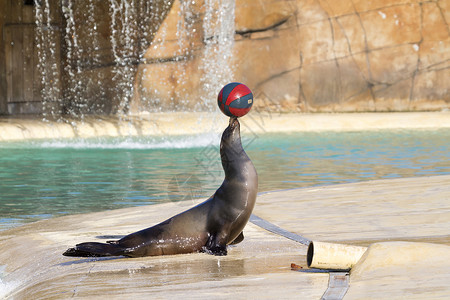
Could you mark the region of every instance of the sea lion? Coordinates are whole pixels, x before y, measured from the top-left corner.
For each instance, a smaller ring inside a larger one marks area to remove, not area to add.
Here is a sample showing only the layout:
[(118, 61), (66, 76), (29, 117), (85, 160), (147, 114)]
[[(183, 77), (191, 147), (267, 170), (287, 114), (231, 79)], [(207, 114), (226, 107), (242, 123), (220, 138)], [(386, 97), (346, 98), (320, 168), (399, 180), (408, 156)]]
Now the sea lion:
[(223, 131), (220, 147), (220, 152), (222, 164), (225, 174), (225, 178), (222, 184), (210, 198), (202, 203), (165, 221), (154, 226), (128, 235), (116, 241), (110, 241), (106, 243), (90, 242), (78, 244), (73, 248), (68, 249), (63, 255), (81, 257), (118, 256), (136, 257), (180, 254), (198, 252), (204, 252), (216, 255), (227, 255), (227, 245), (243, 241), (243, 230), (249, 219), (256, 201), (258, 182), (257, 173), (254, 166), (242, 147), (239, 122), (236, 117), (232, 117), (227, 128)]

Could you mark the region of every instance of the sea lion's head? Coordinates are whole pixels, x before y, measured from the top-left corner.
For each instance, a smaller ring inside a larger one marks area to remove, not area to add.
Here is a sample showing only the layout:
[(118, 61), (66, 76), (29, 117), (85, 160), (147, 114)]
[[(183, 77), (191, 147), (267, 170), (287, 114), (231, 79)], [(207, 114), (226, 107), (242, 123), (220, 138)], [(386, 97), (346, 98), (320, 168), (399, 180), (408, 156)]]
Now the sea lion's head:
[(221, 143), (221, 147), (222, 149), (222, 144), (233, 145), (237, 143), (237, 144), (241, 145), (240, 130), (240, 124), (237, 117), (231, 117), (229, 122), (229, 126), (224, 130), (222, 137)]
[(237, 117), (231, 117), (229, 122), (229, 126), (223, 132), (221, 141), (220, 146), (220, 151), (223, 167), (226, 174), (228, 169), (230, 171), (230, 163), (242, 158), (247, 157), (244, 151), (241, 143), (240, 128), (240, 124)]

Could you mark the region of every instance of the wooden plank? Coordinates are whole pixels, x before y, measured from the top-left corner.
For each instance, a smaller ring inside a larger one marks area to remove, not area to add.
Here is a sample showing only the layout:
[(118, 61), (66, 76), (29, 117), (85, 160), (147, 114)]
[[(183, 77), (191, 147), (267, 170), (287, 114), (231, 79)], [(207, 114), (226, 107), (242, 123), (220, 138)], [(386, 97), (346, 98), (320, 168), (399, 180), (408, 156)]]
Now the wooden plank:
[(23, 83), (23, 28), (20, 26), (14, 26), (11, 28), (12, 32), (12, 102), (24, 102)]
[[(33, 24), (34, 22), (34, 12), (33, 10), (34, 6), (32, 5), (23, 5), (22, 3), (22, 23)], [(19, 1), (19, 2), (23, 3), (23, 0)]]
[(34, 45), (33, 58), (33, 59), (35, 66), (33, 72), (33, 99), (36, 101), (42, 101), (42, 94), (43, 86), (41, 80), (41, 74), (39, 68), (39, 53), (35, 43)]
[(55, 61), (56, 67), (56, 72), (54, 76), (55, 83), (54, 83), (57, 88), (58, 88), (59, 94), (55, 95), (58, 99), (62, 99), (62, 81), (61, 74), (62, 76), (61, 67), (61, 31), (57, 28), (59, 27), (54, 27), (54, 29), (52, 30), (55, 48), (54, 63)]
[(13, 4), (12, 2), (14, 2), (11, 0), (7, 0), (6, 3), (6, 12), (9, 12), (5, 14), (5, 23), (13, 23), (12, 9), (11, 8)]
[[(61, 81), (61, 63), (60, 59), (61, 51), (61, 33), (57, 26), (46, 29), (48, 34), (44, 46), (41, 50), (46, 52), (46, 60), (43, 65), (39, 69), (39, 52), (36, 45), (34, 45), (34, 51), (33, 90), (33, 97), (35, 101), (42, 101), (44, 96), (51, 96), (51, 98), (60, 98), (62, 94)], [(48, 82), (44, 83), (56, 88), (52, 91), (52, 95), (43, 95), (42, 92), (44, 88), (44, 84), (42, 82), (42, 76), (41, 71), (46, 72)], [(53, 44), (54, 50), (53, 55), (47, 48), (47, 47)], [(60, 91), (59, 92), (55, 94), (56, 91)]]
[(33, 101), (33, 90), (34, 74), (34, 70), (37, 65), (34, 61), (33, 47), (34, 41), (34, 26), (24, 26), (23, 29), (23, 91), (24, 101)]
[[(51, 21), (53, 23), (60, 23), (61, 21), (60, 2), (59, 0), (51, 0), (49, 1), (50, 5), (50, 9)], [(81, 0), (80, 3), (82, 3)]]
[(12, 36), (10, 28), (11, 27), (5, 26), (4, 29), (5, 60), (6, 64), (6, 68), (7, 96), (7, 102), (12, 102), (12, 70)]
[(7, 23), (16, 24), (21, 23), (22, 21), (22, 1), (20, 0), (8, 0), (8, 3), (9, 7), (7, 17)]

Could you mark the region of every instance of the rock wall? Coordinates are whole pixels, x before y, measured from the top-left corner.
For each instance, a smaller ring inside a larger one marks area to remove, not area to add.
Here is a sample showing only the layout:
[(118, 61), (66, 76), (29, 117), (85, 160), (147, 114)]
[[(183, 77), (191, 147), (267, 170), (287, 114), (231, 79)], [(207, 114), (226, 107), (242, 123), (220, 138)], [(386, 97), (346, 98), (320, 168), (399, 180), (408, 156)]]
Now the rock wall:
[[(0, 63), (0, 115), (7, 111), (7, 107), (6, 102), (7, 104), (6, 81), (6, 68), (5, 63)], [(6, 11), (6, 5), (5, 1), (0, 1), (0, 29), (2, 29), (0, 32), (0, 61), (2, 62), (6, 61), (4, 48), (1, 42), (4, 38), (3, 32), (3, 28), (7, 18)]]
[[(450, 108), (450, 1), (386, 0), (369, 1), (357, 0), (302, 0), (258, 1), (236, 0), (235, 13), (235, 32), (232, 58), (229, 63), (234, 74), (232, 80), (246, 83), (256, 95), (255, 108), (263, 110), (318, 112), (442, 110)], [(205, 92), (201, 82), (205, 71), (200, 67), (207, 37), (203, 34), (205, 11), (203, 1), (197, 1), (188, 14), (184, 11), (186, 2), (177, 0), (157, 33), (136, 74), (134, 98), (132, 102), (132, 111), (155, 110), (213, 109), (200, 100)], [(193, 33), (186, 43), (180, 42), (179, 31), (180, 20), (186, 24)]]
[[(255, 109), (268, 111), (333, 112), (445, 110), (450, 109), (450, 2), (446, 0), (377, 0), (373, 1), (351, 0), (258, 0), (135, 1), (132, 9), (123, 2), (85, 2), (50, 0), (41, 3), (50, 3), (55, 47), (44, 37), (42, 45), (36, 44), (37, 39), (30, 35), (30, 28), (47, 33), (46, 24), (22, 18), (26, 8), (28, 17), (36, 15), (36, 1), (31, 14), (30, 7), (21, 1), (0, 1), (0, 62), (0, 100), (0, 114), (41, 113), (58, 117), (65, 114), (75, 117), (87, 114), (114, 114), (162, 111), (216, 111), (216, 96), (223, 85), (231, 81), (239, 81), (248, 85), (255, 94)], [(51, 59), (42, 63), (43, 52)], [(33, 53), (32, 63), (29, 52)]]

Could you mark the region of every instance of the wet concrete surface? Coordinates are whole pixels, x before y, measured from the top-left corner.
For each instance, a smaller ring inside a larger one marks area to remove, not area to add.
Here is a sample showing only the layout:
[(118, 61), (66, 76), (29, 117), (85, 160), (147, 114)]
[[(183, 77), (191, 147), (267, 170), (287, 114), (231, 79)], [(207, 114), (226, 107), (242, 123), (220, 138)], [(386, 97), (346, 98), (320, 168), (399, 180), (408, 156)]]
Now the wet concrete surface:
[[(187, 202), (164, 204), (69, 216), (36, 222), (0, 233), (0, 297), (19, 299), (54, 299), (77, 298), (94, 299), (103, 298), (164, 299), (182, 297), (192, 299), (216, 298), (253, 299), (320, 299), (327, 288), (329, 277), (327, 273), (300, 272), (291, 270), (291, 262), (306, 268), (306, 246), (269, 232), (249, 222), (244, 231), (244, 242), (230, 248), (227, 257), (217, 257), (202, 253), (159, 257), (129, 258), (81, 258), (65, 257), (61, 254), (69, 247), (83, 241), (103, 241), (148, 227), (188, 208)], [(350, 287), (344, 299), (381, 298), (436, 299), (450, 297), (450, 176), (382, 180), (322, 187), (276, 191), (259, 195), (254, 214), (290, 231), (314, 240), (369, 246), (369, 250), (350, 273)]]

